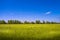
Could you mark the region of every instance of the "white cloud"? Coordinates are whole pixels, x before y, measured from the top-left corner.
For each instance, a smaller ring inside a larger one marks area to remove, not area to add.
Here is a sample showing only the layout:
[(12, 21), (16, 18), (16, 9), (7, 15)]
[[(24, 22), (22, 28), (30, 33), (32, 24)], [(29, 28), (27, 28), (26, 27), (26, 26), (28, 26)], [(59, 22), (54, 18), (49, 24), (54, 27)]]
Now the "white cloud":
[(51, 12), (47, 12), (44, 14), (51, 14)]

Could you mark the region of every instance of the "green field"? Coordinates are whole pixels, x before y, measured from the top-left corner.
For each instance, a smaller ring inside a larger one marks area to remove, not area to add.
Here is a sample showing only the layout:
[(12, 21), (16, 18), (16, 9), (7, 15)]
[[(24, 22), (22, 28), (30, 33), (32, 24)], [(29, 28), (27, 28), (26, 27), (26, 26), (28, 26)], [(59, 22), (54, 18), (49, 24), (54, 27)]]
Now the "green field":
[(60, 40), (60, 24), (0, 24), (0, 40)]

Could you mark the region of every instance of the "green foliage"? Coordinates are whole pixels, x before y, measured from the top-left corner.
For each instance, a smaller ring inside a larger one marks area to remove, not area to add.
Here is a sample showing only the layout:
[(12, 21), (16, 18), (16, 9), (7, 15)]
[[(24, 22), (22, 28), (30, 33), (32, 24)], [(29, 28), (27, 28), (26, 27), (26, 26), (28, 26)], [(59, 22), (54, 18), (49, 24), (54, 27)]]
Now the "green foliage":
[(58, 24), (60, 23), (54, 22), (49, 22), (52, 24)]
[(17, 20), (8, 20), (8, 24), (22, 24), (22, 22)]
[(24, 21), (24, 24), (30, 24), (30, 22), (26, 21)]
[(43, 24), (45, 24), (45, 21), (43, 21)]
[(4, 21), (5, 20), (0, 20), (0, 24), (60, 24), (60, 22), (50, 22), (48, 21), (44, 22), (46, 21), (41, 22), (40, 20), (36, 20), (35, 22), (31, 21), (33, 22), (26, 21), (22, 22), (18, 20), (8, 20), (8, 22)]
[(40, 20), (36, 20), (36, 24), (40, 24), (41, 23)]
[(35, 22), (31, 22), (31, 24), (35, 24)]
[(0, 20), (0, 24), (5, 24), (7, 23), (3, 20)]
[(46, 24), (50, 24), (50, 22), (48, 21), (46, 21)]

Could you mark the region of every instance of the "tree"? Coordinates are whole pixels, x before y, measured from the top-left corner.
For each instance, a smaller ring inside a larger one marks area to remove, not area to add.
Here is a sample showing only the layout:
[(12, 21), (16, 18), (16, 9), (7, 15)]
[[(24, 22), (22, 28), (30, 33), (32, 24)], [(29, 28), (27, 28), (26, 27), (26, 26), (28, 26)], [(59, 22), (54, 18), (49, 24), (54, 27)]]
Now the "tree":
[(51, 24), (58, 24), (58, 22), (51, 22)]
[(22, 22), (17, 20), (8, 20), (8, 24), (22, 24)]
[(45, 24), (45, 21), (43, 21), (43, 24)]
[(30, 24), (30, 22), (26, 21), (24, 21), (24, 24)]
[(36, 24), (40, 24), (41, 23), (40, 20), (36, 20)]
[(35, 22), (31, 22), (31, 24), (35, 24)]
[(3, 20), (0, 20), (0, 24), (5, 24), (7, 23)]
[(46, 24), (50, 24), (52, 22), (46, 21)]
[(15, 20), (15, 24), (22, 24), (22, 22), (17, 20)]
[(8, 24), (13, 24), (14, 22), (14, 20), (8, 20)]

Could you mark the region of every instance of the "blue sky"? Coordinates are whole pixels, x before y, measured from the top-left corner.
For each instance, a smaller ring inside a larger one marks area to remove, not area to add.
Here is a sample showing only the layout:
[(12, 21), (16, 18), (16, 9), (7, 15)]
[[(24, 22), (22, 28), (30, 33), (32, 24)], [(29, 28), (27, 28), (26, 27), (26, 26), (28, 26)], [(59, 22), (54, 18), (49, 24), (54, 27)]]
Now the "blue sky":
[(44, 21), (42, 20), (49, 21), (53, 21), (60, 22), (60, 18), (59, 20), (60, 16), (60, 0), (0, 0), (0, 20), (7, 20), (5, 21), (13, 19), (11, 20), (17, 20), (26, 21), (24, 20), (31, 21), (39, 20)]

